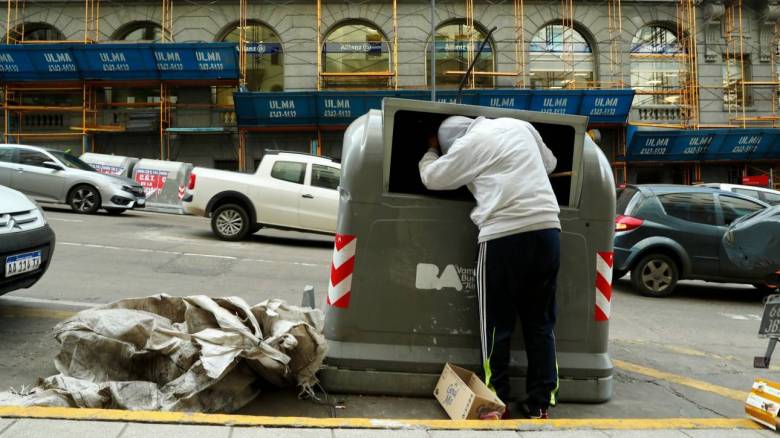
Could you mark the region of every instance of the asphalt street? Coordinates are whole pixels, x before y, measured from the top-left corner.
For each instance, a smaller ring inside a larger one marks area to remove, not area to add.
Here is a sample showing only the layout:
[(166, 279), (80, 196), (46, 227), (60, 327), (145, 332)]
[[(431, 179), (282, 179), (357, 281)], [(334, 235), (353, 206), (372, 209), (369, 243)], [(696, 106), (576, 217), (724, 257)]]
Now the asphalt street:
[[(47, 206), (47, 216), (58, 237), (53, 264), (43, 279), (31, 289), (16, 291), (0, 299), (0, 380), (8, 387), (21, 388), (56, 372), (52, 362), (58, 348), (49, 331), (58, 321), (85, 304), (107, 303), (122, 298), (162, 293), (180, 295), (240, 296), (252, 305), (273, 296), (298, 304), (305, 285), (315, 286), (318, 306), (323, 307), (332, 250), (332, 237), (263, 229), (248, 241), (235, 243), (219, 241), (212, 236), (207, 219), (145, 212), (129, 212), (118, 217), (101, 214), (90, 216), (77, 215), (64, 208)], [(759, 371), (752, 368), (753, 356), (763, 354), (767, 342), (756, 336), (762, 310), (762, 295), (749, 286), (686, 282), (668, 299), (645, 298), (632, 291), (627, 278), (615, 283), (610, 331), (610, 353), (616, 364), (614, 400), (605, 404), (560, 404), (553, 413), (557, 418), (743, 418), (743, 401), (755, 376), (780, 380), (779, 367)], [(434, 400), (332, 395), (326, 402), (299, 401), (293, 391), (266, 392), (241, 412), (247, 414), (392, 418), (444, 418), (444, 413)]]

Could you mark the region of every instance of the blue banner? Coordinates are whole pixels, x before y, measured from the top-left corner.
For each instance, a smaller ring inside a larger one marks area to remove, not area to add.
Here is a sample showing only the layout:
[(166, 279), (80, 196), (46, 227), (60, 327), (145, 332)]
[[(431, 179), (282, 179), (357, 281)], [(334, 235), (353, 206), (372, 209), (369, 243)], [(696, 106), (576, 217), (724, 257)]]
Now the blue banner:
[(582, 100), (582, 91), (576, 90), (571, 91), (561, 90), (533, 90), (530, 103), (529, 110), (549, 113), (562, 114), (579, 114), (580, 105)]
[[(459, 103), (473, 105), (477, 105), (478, 100), (477, 93), (472, 90), (465, 90), (461, 93), (460, 102), (458, 100), (458, 95), (457, 91), (451, 90), (442, 90), (436, 92), (436, 101), (443, 103)], [(408, 97), (411, 98), (421, 100), (430, 100), (430, 93), (426, 93), (421, 97)], [(407, 98), (402, 91), (398, 97)]]
[(155, 57), (157, 69), (162, 80), (233, 80), (238, 78), (238, 54), (235, 44), (227, 43), (192, 44), (187, 43), (169, 43), (151, 45)]
[[(430, 92), (425, 90), (384, 90), (380, 91), (327, 91), (300, 93), (289, 93), (245, 92), (235, 93), (236, 111), (239, 126), (311, 125), (345, 125), (372, 109), (381, 109), (382, 98), (389, 97), (423, 100), (430, 100)], [(464, 104), (523, 110), (541, 111), (565, 114), (589, 115), (592, 123), (622, 124), (626, 121), (634, 94), (633, 90), (540, 90), (518, 89), (494, 89), (490, 90), (464, 90), (459, 101)], [(458, 103), (457, 92), (453, 90), (442, 90), (437, 93), (437, 102)], [(290, 112), (290, 105), (283, 106), (279, 103), (289, 98), (294, 99), (295, 113)], [(270, 105), (276, 106), (273, 111), (283, 110), (283, 117), (270, 117)]]
[(718, 148), (710, 148), (705, 157), (711, 159), (734, 159), (743, 160), (765, 158), (770, 152), (771, 148), (777, 140), (780, 133), (780, 129), (766, 129), (747, 128), (743, 129), (723, 129), (721, 134), (724, 138)]
[(147, 46), (138, 44), (92, 44), (75, 48), (74, 52), (79, 68), (81, 78), (87, 80), (122, 80), (159, 79), (158, 73), (153, 52)]
[(582, 91), (582, 96), (581, 105), (578, 114), (588, 116), (590, 123), (614, 123), (616, 122), (625, 123), (629, 115), (634, 96), (633, 90), (594, 90), (592, 91)]
[(235, 43), (187, 43), (137, 44), (133, 43), (119, 44), (67, 44), (32, 44), (16, 45), (0, 44), (0, 80), (7, 82), (21, 82), (38, 81), (57, 82), (79, 80), (112, 81), (187, 80), (193, 81), (214, 80), (236, 80), (238, 76), (238, 59)]
[(501, 108), (505, 108), (521, 110), (529, 109), (532, 92), (529, 90), (502, 90), (480, 90), (478, 94), (477, 105)]
[(780, 158), (780, 129), (762, 128), (730, 128), (683, 130), (629, 126), (627, 140), (627, 161), (673, 161), (734, 160), (739, 161), (772, 158)]
[(73, 49), (73, 44), (37, 44), (13, 45), (1, 44), (0, 49), (0, 78), (6, 81), (32, 81), (49, 80), (53, 81), (72, 80), (78, 80), (80, 76)]
[(348, 124), (356, 118), (366, 113), (371, 109), (377, 109), (381, 108), (382, 99), (386, 97), (393, 97), (396, 93), (392, 91), (383, 92), (379, 91), (371, 93), (359, 92), (330, 92), (324, 91), (317, 94), (316, 100), (318, 117), (319, 116), (319, 124)]
[(316, 124), (318, 119), (316, 111), (317, 106), (315, 92), (287, 92), (285, 93), (234, 93), (234, 99), (236, 114), (240, 114), (239, 119), (239, 124), (248, 125), (269, 125), (273, 126), (286, 125), (309, 125)]

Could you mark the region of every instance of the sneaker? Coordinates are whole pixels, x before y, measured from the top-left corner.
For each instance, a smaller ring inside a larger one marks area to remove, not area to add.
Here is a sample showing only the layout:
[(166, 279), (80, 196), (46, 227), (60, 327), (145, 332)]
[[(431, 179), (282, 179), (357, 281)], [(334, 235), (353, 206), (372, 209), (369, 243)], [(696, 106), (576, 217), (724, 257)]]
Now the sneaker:
[(524, 403), (521, 405), (525, 418), (530, 419), (549, 419), (548, 407), (542, 408), (532, 407)]
[(549, 419), (548, 409), (546, 408), (535, 408), (537, 409), (529, 410), (528, 414), (528, 418), (531, 419)]

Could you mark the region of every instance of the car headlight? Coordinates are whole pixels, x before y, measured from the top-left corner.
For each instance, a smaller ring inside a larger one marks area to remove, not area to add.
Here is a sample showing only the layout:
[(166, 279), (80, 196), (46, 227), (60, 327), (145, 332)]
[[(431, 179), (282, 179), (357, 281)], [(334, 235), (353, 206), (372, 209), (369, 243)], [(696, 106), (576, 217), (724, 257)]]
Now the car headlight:
[(35, 200), (29, 196), (26, 197), (34, 204), (36, 208), (33, 210), (33, 214), (34, 214), (40, 218), (43, 222), (46, 225), (47, 221), (42, 208), (40, 204)]
[(46, 225), (47, 224), (47, 220), (45, 215), (44, 215), (43, 211), (37, 203), (36, 204), (37, 209), (33, 210), (33, 214), (41, 221), (42, 225)]
[(35, 210), (35, 212), (40, 218), (44, 225), (45, 225), (50, 222), (46, 220), (46, 216), (47, 215), (43, 214), (43, 209), (39, 206), (37, 210)]

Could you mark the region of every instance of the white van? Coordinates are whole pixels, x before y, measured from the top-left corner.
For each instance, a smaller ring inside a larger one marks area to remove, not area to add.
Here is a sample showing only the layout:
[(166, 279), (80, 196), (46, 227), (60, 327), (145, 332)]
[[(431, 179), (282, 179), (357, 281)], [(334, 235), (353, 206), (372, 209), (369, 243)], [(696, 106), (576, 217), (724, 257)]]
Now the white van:
[(707, 183), (705, 184), (700, 184), (700, 186), (710, 187), (743, 195), (757, 199), (767, 203), (770, 205), (780, 205), (780, 191), (760, 187), (721, 183)]

